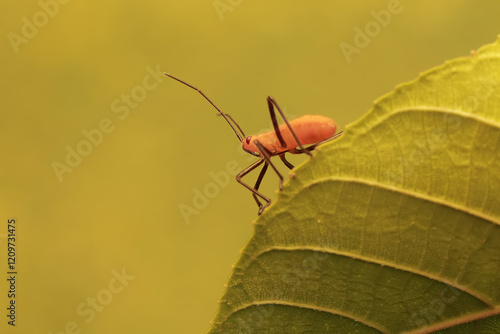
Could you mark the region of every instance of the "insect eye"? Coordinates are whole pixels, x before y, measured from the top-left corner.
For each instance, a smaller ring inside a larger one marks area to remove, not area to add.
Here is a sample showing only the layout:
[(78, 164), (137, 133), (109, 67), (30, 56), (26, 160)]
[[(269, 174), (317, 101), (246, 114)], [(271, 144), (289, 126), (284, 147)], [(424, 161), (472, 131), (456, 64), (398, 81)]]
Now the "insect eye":
[(250, 144), (251, 138), (251, 136), (247, 136), (249, 137), (245, 137), (247, 138), (245, 139), (247, 144)]

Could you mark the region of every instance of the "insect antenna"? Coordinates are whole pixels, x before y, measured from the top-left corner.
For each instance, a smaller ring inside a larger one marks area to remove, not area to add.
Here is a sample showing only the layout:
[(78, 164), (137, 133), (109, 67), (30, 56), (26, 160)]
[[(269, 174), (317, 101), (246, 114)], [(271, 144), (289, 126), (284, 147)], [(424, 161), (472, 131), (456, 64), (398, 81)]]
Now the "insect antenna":
[(232, 118), (232, 116), (228, 114), (223, 114), (232, 121), (235, 126), (239, 129), (240, 133), (241, 134), (243, 138), (247, 137), (245, 136), (243, 131), (236, 121)]
[[(171, 75), (170, 74), (164, 73), (167, 76), (193, 89), (197, 91), (212, 105), (227, 122), (231, 127), (236, 135), (239, 141), (242, 142), (246, 136), (241, 128), (237, 123), (230, 115), (226, 114), (219, 109), (201, 90), (191, 85), (186, 82)], [(237, 130), (238, 128), (239, 132)]]

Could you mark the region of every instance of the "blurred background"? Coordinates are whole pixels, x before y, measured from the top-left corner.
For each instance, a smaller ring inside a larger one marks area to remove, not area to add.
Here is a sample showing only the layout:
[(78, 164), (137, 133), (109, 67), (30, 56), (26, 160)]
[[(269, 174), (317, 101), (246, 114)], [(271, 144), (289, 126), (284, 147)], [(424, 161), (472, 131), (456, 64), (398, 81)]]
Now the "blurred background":
[[(258, 209), (249, 192), (235, 181), (234, 175), (256, 159), (243, 153), (229, 126), (198, 93), (160, 74), (166, 71), (202, 89), (220, 108), (233, 116), (248, 135), (271, 128), (265, 97), (273, 95), (291, 118), (306, 114), (320, 114), (333, 118), (341, 129), (367, 112), (375, 99), (391, 91), (395, 85), (416, 78), (420, 72), (494, 41), (500, 31), (498, 2), (403, 0), (352, 2), (314, 2), (218, 0), (164, 1), (35, 1), (1, 2), (1, 54), (0, 189), (0, 258), (3, 277), (7, 277), (7, 219), (16, 219), (17, 271), (16, 328), (7, 325), (7, 279), (0, 279), (1, 333), (206, 333), (239, 252), (251, 236)], [(261, 190), (275, 199), (278, 179), (270, 171)], [(307, 160), (301, 156), (291, 159), (295, 164)], [(252, 184), (256, 175), (247, 177)]]

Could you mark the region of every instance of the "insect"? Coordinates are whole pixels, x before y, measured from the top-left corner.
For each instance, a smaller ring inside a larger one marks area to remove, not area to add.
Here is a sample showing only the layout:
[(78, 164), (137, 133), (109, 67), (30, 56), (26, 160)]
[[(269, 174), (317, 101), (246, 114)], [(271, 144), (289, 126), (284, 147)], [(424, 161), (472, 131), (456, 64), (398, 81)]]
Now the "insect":
[[(259, 192), (259, 188), (266, 172), (269, 166), (273, 169), (280, 179), (279, 184), (279, 189), (282, 190), (283, 182), (283, 177), (271, 160), (272, 156), (279, 156), (282, 161), (289, 169), (295, 168), (285, 157), (285, 153), (298, 154), (305, 154), (312, 156), (311, 152), (318, 146), (328, 141), (335, 139), (343, 133), (336, 134), (337, 127), (334, 121), (328, 117), (317, 115), (307, 115), (288, 121), (282, 110), (272, 96), (267, 96), (267, 102), (274, 130), (256, 135), (250, 136), (246, 136), (241, 128), (235, 120), (228, 114), (223, 112), (199, 89), (169, 74), (163, 73), (167, 76), (199, 92), (219, 113), (228, 123), (242, 144), (243, 150), (259, 159), (239, 173), (236, 177), (236, 181), (252, 192), (253, 197), (259, 207), (258, 214), (261, 215), (264, 210), (271, 204), (271, 199)], [(253, 188), (242, 180), (242, 178), (257, 168), (263, 164), (263, 165), (256, 182)], [(278, 126), (275, 109), (276, 108), (285, 123)], [(262, 203), (259, 198), (265, 202)], [(306, 147), (303, 145), (311, 145)]]

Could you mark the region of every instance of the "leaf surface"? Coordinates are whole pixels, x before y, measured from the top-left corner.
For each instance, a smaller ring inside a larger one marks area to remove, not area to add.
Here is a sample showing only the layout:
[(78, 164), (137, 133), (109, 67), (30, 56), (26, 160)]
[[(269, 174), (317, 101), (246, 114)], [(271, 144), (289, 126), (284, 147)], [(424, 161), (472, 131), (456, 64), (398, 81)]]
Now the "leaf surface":
[(399, 86), (392, 92), (376, 101), (373, 107), (362, 119), (347, 127), (342, 138), (319, 147), (312, 158), (294, 171), (277, 200), (256, 222), (254, 234), (236, 264), (209, 333), (431, 333), (500, 333), (500, 41), (475, 51), (470, 56), (453, 60), (422, 74), (414, 81)]

